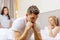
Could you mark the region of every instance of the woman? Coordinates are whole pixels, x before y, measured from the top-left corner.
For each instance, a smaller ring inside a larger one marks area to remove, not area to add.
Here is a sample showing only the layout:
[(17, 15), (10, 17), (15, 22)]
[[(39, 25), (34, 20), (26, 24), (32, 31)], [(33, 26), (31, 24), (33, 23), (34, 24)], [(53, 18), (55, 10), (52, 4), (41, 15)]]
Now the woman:
[(1, 10), (0, 21), (0, 28), (10, 28), (12, 24), (11, 17), (10, 19), (9, 11), (7, 7), (3, 7), (2, 12)]
[(48, 19), (49, 24), (48, 27), (45, 28), (47, 33), (51, 40), (54, 39), (52, 40), (56, 40), (60, 39), (60, 38), (57, 37), (59, 37), (59, 33), (60, 29), (58, 20), (56, 16), (50, 16)]
[[(7, 7), (3, 7), (3, 8), (1, 12), (0, 19), (0, 40), (8, 40), (7, 37), (7, 36), (13, 34), (9, 32), (11, 31), (9, 30), (12, 25), (12, 23), (9, 13), (9, 9)], [(11, 38), (14, 36), (10, 37)], [(9, 33), (11, 34), (8, 34)], [(10, 39), (9, 38), (9, 40), (10, 40)]]
[(58, 22), (58, 18), (57, 20), (56, 16), (50, 16), (48, 19), (49, 25), (46, 27), (45, 28), (42, 32), (41, 35), (42, 33), (42, 39), (45, 40), (49, 40), (47, 39), (52, 40), (60, 40), (59, 35), (60, 37), (59, 29), (60, 31), (60, 28), (58, 24), (60, 24)]

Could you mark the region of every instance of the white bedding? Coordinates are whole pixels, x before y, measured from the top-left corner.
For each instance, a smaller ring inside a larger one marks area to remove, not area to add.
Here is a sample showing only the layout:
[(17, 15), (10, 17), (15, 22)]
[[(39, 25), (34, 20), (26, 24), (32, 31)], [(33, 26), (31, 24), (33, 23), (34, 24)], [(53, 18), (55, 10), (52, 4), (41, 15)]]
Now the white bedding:
[(4, 29), (4, 31), (2, 27), (0, 30), (0, 40), (7, 40), (7, 35), (8, 29)]
[[(10, 29), (5, 29), (1, 28), (0, 31), (0, 40), (15, 40), (14, 37), (14, 32)], [(42, 40), (60, 40), (60, 34), (59, 32), (55, 38), (53, 38), (49, 37), (49, 36), (46, 30), (41, 30), (41, 32)], [(31, 40), (34, 40), (34, 35), (32, 35)]]
[[(15, 40), (14, 33), (14, 31), (10, 29), (8, 29), (0, 28), (0, 40)], [(34, 35), (32, 35), (30, 39), (30, 40), (34, 40)]]
[(14, 35), (12, 30), (3, 28), (0, 28), (0, 40), (14, 40)]
[(42, 40), (60, 40), (60, 34), (59, 32), (55, 38), (53, 38), (49, 36), (47, 31), (45, 30), (41, 30), (41, 32)]

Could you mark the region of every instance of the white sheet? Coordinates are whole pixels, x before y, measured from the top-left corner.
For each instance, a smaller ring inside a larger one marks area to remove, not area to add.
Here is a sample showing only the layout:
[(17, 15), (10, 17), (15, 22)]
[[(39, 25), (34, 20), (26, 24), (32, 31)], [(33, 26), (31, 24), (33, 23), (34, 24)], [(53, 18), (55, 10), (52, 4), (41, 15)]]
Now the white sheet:
[(14, 33), (13, 35), (14, 32), (12, 30), (3, 28), (0, 28), (0, 40), (14, 40)]
[[(14, 31), (10, 29), (6, 29), (2, 28), (0, 30), (0, 40), (15, 40), (14, 37)], [(55, 38), (53, 38), (49, 37), (49, 36), (46, 30), (41, 30), (42, 40), (60, 40), (60, 34), (59, 32)], [(34, 40), (34, 35), (32, 35), (31, 40)]]
[[(15, 40), (14, 31), (10, 29), (0, 28), (0, 40)], [(30, 39), (30, 40), (34, 40), (34, 35), (32, 35)]]
[(42, 40), (60, 40), (60, 32), (57, 34), (55, 38), (53, 38), (49, 36), (47, 31), (45, 30), (41, 30), (41, 32)]
[(7, 35), (8, 29), (6, 29), (0, 28), (0, 40), (7, 40)]

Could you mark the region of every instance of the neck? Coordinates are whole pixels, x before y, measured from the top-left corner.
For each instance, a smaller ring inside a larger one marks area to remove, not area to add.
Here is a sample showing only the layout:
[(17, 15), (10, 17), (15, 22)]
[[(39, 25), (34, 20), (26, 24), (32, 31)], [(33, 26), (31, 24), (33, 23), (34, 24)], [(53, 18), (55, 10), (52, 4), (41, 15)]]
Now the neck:
[(3, 14), (6, 16), (8, 15)]

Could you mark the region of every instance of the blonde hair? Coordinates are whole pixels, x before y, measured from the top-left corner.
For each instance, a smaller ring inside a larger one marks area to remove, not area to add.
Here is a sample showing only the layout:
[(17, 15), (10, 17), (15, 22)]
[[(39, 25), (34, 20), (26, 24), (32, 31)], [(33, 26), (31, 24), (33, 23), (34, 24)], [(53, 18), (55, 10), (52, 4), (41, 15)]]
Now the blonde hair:
[(52, 18), (55, 22), (55, 23), (58, 27), (59, 23), (58, 20), (56, 16), (51, 16), (48, 18)]

